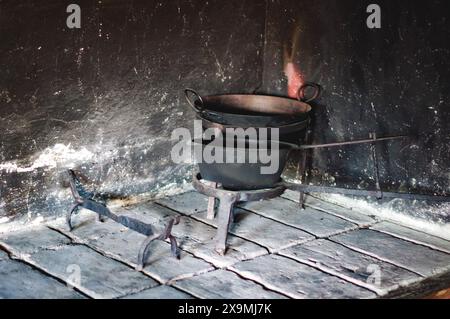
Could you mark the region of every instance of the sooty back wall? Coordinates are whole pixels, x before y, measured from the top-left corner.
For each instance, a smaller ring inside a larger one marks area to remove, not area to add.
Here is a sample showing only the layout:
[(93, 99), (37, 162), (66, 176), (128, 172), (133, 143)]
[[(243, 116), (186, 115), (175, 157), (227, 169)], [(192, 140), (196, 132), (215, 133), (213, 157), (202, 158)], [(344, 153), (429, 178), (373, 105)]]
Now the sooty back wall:
[[(112, 1), (30, 1), (16, 1), (0, 1), (0, 75), (0, 219), (25, 216), (27, 220), (41, 214), (49, 216), (64, 214), (70, 207), (70, 193), (61, 186), (61, 172), (70, 167), (79, 169), (92, 181), (96, 190), (114, 196), (123, 196), (146, 192), (164, 193), (164, 187), (181, 181), (190, 174), (186, 166), (173, 164), (170, 159), (171, 133), (175, 127), (192, 127), (193, 113), (186, 105), (182, 91), (186, 87), (193, 87), (203, 94), (222, 92), (251, 92), (261, 84), (265, 2), (225, 1)], [(68, 29), (66, 7), (71, 3), (77, 3), (81, 8), (81, 29)]]
[[(383, 1), (339, 0), (315, 1), (311, 0), (291, 1), (269, 1), (268, 7), (263, 90), (270, 94), (286, 94), (286, 81), (283, 77), (283, 45), (289, 41), (296, 26), (300, 29), (294, 62), (298, 65), (305, 79), (321, 84), (324, 89), (322, 97), (318, 103), (314, 105), (315, 115), (314, 143), (322, 143), (367, 138), (370, 132), (376, 132), (379, 136), (402, 134), (419, 135), (411, 145), (399, 142), (381, 143), (377, 148), (379, 154), (381, 182), (385, 189), (431, 193), (450, 192), (450, 21), (448, 14), (450, 7), (448, 1)], [(368, 188), (372, 190), (375, 186), (372, 162), (368, 145), (315, 150), (312, 162), (312, 181), (322, 184)], [(381, 29), (368, 29), (366, 22), (367, 16), (366, 9), (372, 2), (381, 6)], [(286, 176), (295, 177), (296, 164), (294, 160)]]

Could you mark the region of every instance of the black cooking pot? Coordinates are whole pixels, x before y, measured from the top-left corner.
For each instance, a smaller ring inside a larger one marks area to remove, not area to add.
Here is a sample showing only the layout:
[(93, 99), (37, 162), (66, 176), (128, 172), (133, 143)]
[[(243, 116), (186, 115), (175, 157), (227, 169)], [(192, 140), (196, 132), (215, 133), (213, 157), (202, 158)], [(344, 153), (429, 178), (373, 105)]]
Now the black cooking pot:
[[(263, 146), (255, 142), (246, 140), (245, 143), (228, 146), (224, 144), (219, 146), (223, 152), (221, 156), (216, 157), (221, 159), (220, 163), (214, 162), (206, 163), (204, 158), (196, 158), (200, 173), (203, 179), (221, 184), (224, 189), (233, 190), (254, 190), (270, 188), (281, 181), (281, 176), (285, 168), (290, 150), (296, 147), (294, 145), (282, 142), (270, 142)], [(259, 151), (275, 151), (270, 145), (277, 147), (278, 152), (270, 158), (277, 161), (278, 165), (274, 165), (272, 173), (263, 173), (261, 168), (270, 166), (270, 163), (265, 163), (260, 155)], [(211, 145), (212, 141), (198, 140), (191, 141), (194, 146), (201, 146), (203, 151), (207, 145)], [(226, 154), (232, 151), (233, 157), (227, 159)], [(251, 155), (257, 161), (250, 161)]]
[[(218, 95), (202, 97), (192, 89), (185, 89), (185, 95), (187, 101), (197, 114), (201, 118), (207, 121), (228, 126), (245, 128), (252, 127), (258, 128), (265, 127), (278, 127), (301, 122), (308, 120), (311, 107), (308, 103), (316, 99), (320, 94), (321, 89), (319, 85), (309, 82), (300, 87), (298, 94), (298, 100), (280, 97), (260, 95)], [(310, 87), (314, 89), (313, 93), (310, 98), (305, 98), (305, 90)], [(193, 103), (189, 97), (192, 93), (196, 98)]]

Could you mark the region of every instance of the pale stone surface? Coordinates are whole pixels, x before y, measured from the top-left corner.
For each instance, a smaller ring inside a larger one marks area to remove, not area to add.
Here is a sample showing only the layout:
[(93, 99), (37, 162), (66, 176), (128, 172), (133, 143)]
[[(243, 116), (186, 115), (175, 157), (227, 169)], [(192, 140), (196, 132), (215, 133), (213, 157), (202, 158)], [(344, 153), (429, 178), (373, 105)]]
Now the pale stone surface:
[(191, 245), (195, 245), (199, 243), (204, 243), (208, 242), (213, 241), (216, 235), (216, 229), (208, 225), (188, 217), (183, 217), (178, 225), (173, 228), (172, 234), (180, 239), (183, 243), (183, 247), (190, 247)]
[(195, 191), (190, 191), (192, 192), (187, 192), (179, 195), (163, 198), (155, 201), (165, 206), (187, 215), (190, 215), (207, 210), (208, 201), (208, 197), (199, 193)]
[[(307, 195), (305, 202), (306, 206), (315, 209), (323, 211), (342, 218), (362, 226), (370, 225), (377, 221), (375, 218), (354, 210), (333, 204), (332, 204), (309, 195)], [(299, 193), (291, 190), (287, 190), (282, 196), (283, 197), (299, 203)]]
[(261, 286), (249, 280), (242, 279), (234, 273), (226, 270), (218, 270), (211, 272), (187, 279), (175, 282), (174, 286), (187, 291), (194, 296), (204, 299), (209, 299), (213, 298), (218, 299), (244, 299), (248, 298), (255, 299), (274, 299), (285, 298), (285, 297), (274, 292), (266, 290)]
[(156, 287), (145, 290), (135, 294), (129, 295), (122, 299), (192, 299), (194, 298), (190, 295), (177, 289), (170, 286), (165, 285), (161, 285)]
[(418, 273), (424, 276), (429, 276), (437, 274), (450, 269), (450, 255), (421, 245), (416, 244), (394, 237), (390, 235), (372, 230), (362, 229), (331, 237), (331, 240), (341, 243), (367, 254), (372, 255)]
[[(174, 226), (172, 233), (176, 236), (181, 248), (181, 261), (172, 257), (169, 242), (156, 241), (152, 243), (148, 260), (142, 272), (135, 271), (139, 249), (146, 237), (110, 220), (103, 223), (98, 221), (95, 213), (83, 210), (73, 218), (75, 229), (70, 233), (63, 221), (51, 225), (67, 236), (45, 227), (40, 227), (26, 231), (0, 235), (0, 246), (11, 252), (13, 258), (23, 259), (34, 267), (9, 259), (8, 254), (0, 250), (0, 282), (0, 297), (23, 296), (33, 298), (40, 294), (45, 298), (60, 297), (76, 298), (81, 296), (45, 273), (66, 281), (73, 277), (74, 266), (80, 266), (82, 281), (75, 286), (86, 295), (97, 298), (271, 298), (372, 298), (418, 282), (424, 277), (450, 270), (449, 241), (388, 222), (381, 222), (370, 217), (308, 196), (306, 202), (308, 209), (302, 212), (296, 203), (285, 198), (247, 204), (245, 209), (236, 208), (235, 223), (230, 226), (227, 255), (221, 256), (214, 252), (217, 220), (206, 220), (207, 197), (191, 192), (160, 200), (160, 204), (150, 202), (112, 208), (115, 213), (135, 218), (152, 225), (155, 232), (161, 232), (170, 218), (181, 216), (180, 224)], [(379, 286), (375, 278), (377, 270), (381, 276)], [(359, 226), (374, 228), (353, 230)], [(329, 239), (315, 239), (332, 235)], [(24, 282), (16, 287), (13, 282)]]
[[(42, 250), (32, 255), (31, 258), (32, 262), (49, 273), (67, 282), (73, 283), (75, 287), (92, 297), (97, 298), (115, 298), (129, 294), (133, 292), (156, 286), (157, 282), (141, 273), (114, 260), (106, 257), (82, 245), (70, 245), (57, 250)], [(81, 276), (78, 281), (77, 275), (78, 271)]]
[(0, 249), (0, 261), (4, 260), (8, 260), (9, 258), (8, 254), (4, 251)]
[(28, 230), (17, 232), (13, 232), (5, 234), (0, 237), (0, 243), (3, 243), (4, 245), (22, 253), (30, 254), (35, 252), (41, 249), (46, 249), (63, 246), (68, 244), (71, 242), (69, 238), (59, 233), (44, 226), (39, 227), (31, 229), (33, 230)]
[[(214, 239), (216, 230), (214, 228), (194, 220), (182, 220), (182, 223), (186, 222), (185, 227), (172, 232), (177, 238), (180, 247), (184, 250), (218, 267), (222, 268), (230, 265), (236, 262), (269, 253), (266, 249), (261, 246), (232, 235), (229, 236), (228, 243), (230, 247), (225, 256), (221, 256), (216, 253), (214, 249), (215, 243)], [(178, 267), (168, 269), (166, 265), (179, 262), (170, 256), (170, 244), (157, 241), (152, 244), (150, 256), (147, 262), (149, 266), (144, 270), (162, 282), (166, 282), (180, 276), (204, 271), (206, 269), (211, 269), (211, 266), (198, 260), (193, 260), (192, 256), (182, 252), (181, 256), (185, 261)], [(141, 244), (146, 237), (130, 230), (125, 230), (120, 226), (107, 222), (114, 229), (110, 233), (89, 242), (95, 248), (119, 258), (125, 260), (129, 263), (136, 264), (137, 257), (139, 250)], [(187, 228), (193, 229), (193, 232), (189, 233), (185, 230)], [(184, 225), (180, 224), (175, 227)]]
[(264, 254), (268, 252), (265, 248), (242, 238), (237, 237), (231, 234), (228, 237), (228, 245), (230, 248), (225, 256), (221, 256), (216, 253), (214, 249), (216, 242), (215, 240), (217, 229), (200, 221), (189, 218), (182, 218), (180, 224), (175, 227), (172, 232), (177, 238), (180, 238), (180, 243), (181, 247), (197, 256), (210, 262), (219, 267), (224, 267), (238, 261), (243, 260)]
[[(115, 222), (109, 220), (103, 223), (93, 222), (84, 226), (95, 233), (96, 225), (100, 225), (102, 230), (102, 236), (95, 236), (85, 230), (84, 233), (88, 238), (95, 238), (86, 242), (88, 245), (104, 254), (125, 262), (133, 266), (137, 265), (138, 254), (141, 246), (146, 237)], [(181, 251), (180, 260), (178, 260), (171, 255), (170, 243), (157, 240), (153, 242), (149, 248), (149, 255), (143, 272), (163, 283), (180, 278), (188, 277), (193, 275), (214, 269), (214, 267), (201, 259), (196, 258), (185, 252)], [(76, 231), (70, 235), (74, 236), (81, 241), (84, 238), (78, 238)]]
[[(314, 236), (293, 227), (279, 223), (275, 221), (246, 210), (235, 208), (235, 218), (234, 222), (230, 227), (230, 233), (246, 239), (263, 246), (273, 252), (301, 243), (314, 239)], [(206, 216), (205, 212), (194, 217), (217, 228), (217, 217), (213, 220), (208, 220)]]
[(307, 207), (304, 211), (300, 209), (297, 203), (283, 198), (276, 198), (266, 201), (245, 203), (243, 207), (264, 216), (308, 232), (319, 237), (325, 237), (345, 231), (357, 228), (357, 225), (348, 221), (330, 214)]
[[(238, 261), (266, 254), (267, 250), (261, 246), (230, 234), (228, 241), (230, 248), (226, 256), (220, 256), (214, 251), (215, 239), (217, 230), (213, 227), (201, 221), (186, 216), (182, 216), (179, 224), (174, 226), (171, 233), (176, 237), (181, 248), (219, 267), (224, 267)], [(128, 207), (126, 215), (132, 217), (137, 218), (143, 221), (154, 225), (156, 229), (163, 229), (169, 217), (174, 217), (179, 215), (177, 213), (153, 203), (146, 203), (143, 205)], [(204, 216), (204, 213), (199, 214)]]
[(190, 246), (187, 250), (196, 256), (205, 260), (220, 268), (225, 268), (237, 262), (268, 254), (268, 249), (238, 237), (231, 235), (229, 235), (227, 243), (228, 245), (226, 253), (224, 256), (219, 255), (215, 250), (216, 241), (212, 241)]
[(406, 240), (425, 245), (430, 247), (450, 254), (450, 241), (416, 230), (393, 223), (384, 221), (371, 227), (372, 229), (387, 233), (399, 238), (402, 238)]
[[(145, 223), (152, 225), (155, 231), (161, 231), (170, 217), (174, 217), (180, 215), (169, 209), (160, 206), (152, 202), (144, 202), (137, 205), (109, 208), (115, 214), (129, 217), (137, 219)], [(82, 214), (73, 215), (72, 219), (74, 228), (72, 233), (83, 239), (97, 239), (109, 233), (110, 230), (109, 225), (104, 225), (106, 224), (97, 220), (97, 214), (86, 210), (82, 210)], [(68, 227), (64, 224), (54, 226), (58, 229), (67, 231)], [(114, 223), (124, 231), (128, 229), (128, 228), (117, 223)]]
[(375, 298), (376, 294), (364, 288), (360, 287), (334, 276), (330, 275), (306, 265), (301, 264), (296, 261), (277, 255), (267, 255), (250, 260), (238, 263), (229, 268), (239, 273), (243, 277), (253, 280), (262, 284), (269, 289), (276, 291), (291, 297), (300, 299), (305, 298)]
[(134, 218), (138, 219), (148, 224), (158, 226), (159, 224), (163, 224), (172, 217), (179, 216), (180, 214), (170, 209), (157, 204), (154, 202), (145, 202), (138, 205), (132, 205), (122, 208), (118, 208), (115, 212), (116, 214), (123, 215)]
[[(229, 236), (229, 243), (232, 247), (226, 256), (220, 256), (214, 250), (216, 229), (202, 222), (183, 216), (178, 225), (173, 226), (172, 233), (176, 238), (181, 248), (209, 262), (218, 267), (225, 267), (239, 261), (268, 253), (266, 249), (258, 245), (232, 235)], [(145, 237), (118, 224), (111, 221), (103, 223), (92, 220), (88, 222), (83, 220), (80, 227), (76, 227), (72, 233), (81, 240), (88, 239), (89, 244), (98, 249), (133, 264), (136, 264), (139, 248)], [(187, 254), (182, 254), (183, 263), (172, 258), (170, 254), (170, 246), (160, 242), (155, 242), (152, 246), (148, 266), (143, 271), (164, 283), (171, 280), (212, 269), (212, 266)], [(168, 218), (178, 216), (176, 212), (151, 202), (147, 202), (136, 206), (130, 206), (121, 211), (117, 210), (116, 213), (132, 217), (153, 225), (156, 231), (164, 228)], [(174, 262), (179, 263), (179, 267), (170, 267)]]
[(388, 263), (379, 260), (364, 254), (357, 252), (346, 247), (324, 239), (320, 239), (300, 245), (289, 248), (280, 252), (281, 255), (286, 256), (312, 266), (326, 272), (334, 275), (338, 275), (342, 278), (368, 288), (380, 294), (385, 294), (390, 291), (417, 281), (423, 278), (416, 274)]
[(148, 202), (137, 205), (130, 206), (116, 214), (124, 215), (138, 219), (141, 221), (152, 225), (157, 232), (164, 229), (169, 219), (174, 217), (181, 216), (180, 223), (172, 228), (172, 234), (177, 237), (182, 246), (187, 246), (201, 242), (209, 241), (213, 239), (215, 235), (215, 229), (211, 227), (186, 216), (183, 216), (172, 210), (161, 206), (152, 202)]
[[(183, 251), (180, 251), (180, 259), (176, 259), (171, 253), (170, 244), (166, 242), (158, 241), (154, 241), (149, 248), (149, 255), (144, 268), (143, 272), (158, 280), (159, 282), (164, 283), (182, 278), (188, 277), (215, 269), (212, 265)], [(136, 265), (139, 249), (145, 237), (130, 230), (119, 234), (111, 234), (100, 239), (93, 241), (91, 245), (100, 250), (105, 251), (124, 260), (130, 264)]]
[[(111, 221), (103, 222), (98, 221), (96, 217), (98, 215), (92, 215), (87, 218), (83, 219), (81, 223), (74, 224), (74, 229), (70, 232), (78, 238), (84, 241), (94, 240), (102, 237), (106, 235), (110, 232), (110, 225), (115, 224), (117, 227), (118, 231), (126, 231), (127, 229), (126, 227), (119, 224)], [(64, 225), (64, 226), (57, 227), (59, 230), (67, 232), (68, 228)]]
[(0, 299), (75, 299), (84, 298), (81, 294), (69, 288), (63, 284), (22, 262), (11, 260), (0, 260)]

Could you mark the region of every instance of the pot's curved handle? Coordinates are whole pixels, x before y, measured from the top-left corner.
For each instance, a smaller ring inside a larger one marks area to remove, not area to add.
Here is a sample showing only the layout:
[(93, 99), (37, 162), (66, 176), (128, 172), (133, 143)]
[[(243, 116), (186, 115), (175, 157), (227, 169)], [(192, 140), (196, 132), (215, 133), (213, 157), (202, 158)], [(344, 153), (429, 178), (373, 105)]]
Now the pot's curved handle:
[[(313, 101), (317, 99), (320, 96), (321, 92), (321, 86), (315, 83), (311, 82), (305, 82), (299, 89), (297, 93), (297, 97), (300, 102), (308, 103)], [(306, 98), (305, 93), (305, 89), (307, 88), (310, 87), (314, 89), (314, 93), (313, 94), (310, 98)]]
[[(200, 113), (203, 112), (204, 104), (202, 97), (194, 90), (189, 88), (188, 88), (184, 90), (185, 96), (188, 103), (194, 110), (196, 113)], [(200, 108), (195, 104), (197, 103), (191, 101), (190, 96), (190, 94), (193, 94), (197, 99), (197, 101), (200, 101)]]

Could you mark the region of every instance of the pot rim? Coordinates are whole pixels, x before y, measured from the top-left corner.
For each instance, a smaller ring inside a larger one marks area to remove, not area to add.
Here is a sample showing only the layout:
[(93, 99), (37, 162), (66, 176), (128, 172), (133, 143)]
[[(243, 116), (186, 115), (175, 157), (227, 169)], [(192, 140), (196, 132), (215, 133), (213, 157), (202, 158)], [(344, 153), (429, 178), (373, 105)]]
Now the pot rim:
[[(312, 108), (310, 104), (286, 97), (256, 94), (222, 94), (220, 95), (211, 95), (202, 97), (202, 101), (196, 99), (195, 103), (199, 108), (201, 113), (232, 115), (254, 118), (263, 117), (286, 118), (294, 118), (304, 116), (311, 112)], [(245, 114), (245, 112), (226, 112), (209, 107), (207, 103), (211, 104), (216, 103), (219, 105), (227, 106), (233, 109), (243, 111), (248, 110), (254, 114)], [(291, 113), (287, 112), (274, 113), (264, 112), (256, 107), (258, 105), (263, 105), (281, 111), (291, 110)]]

